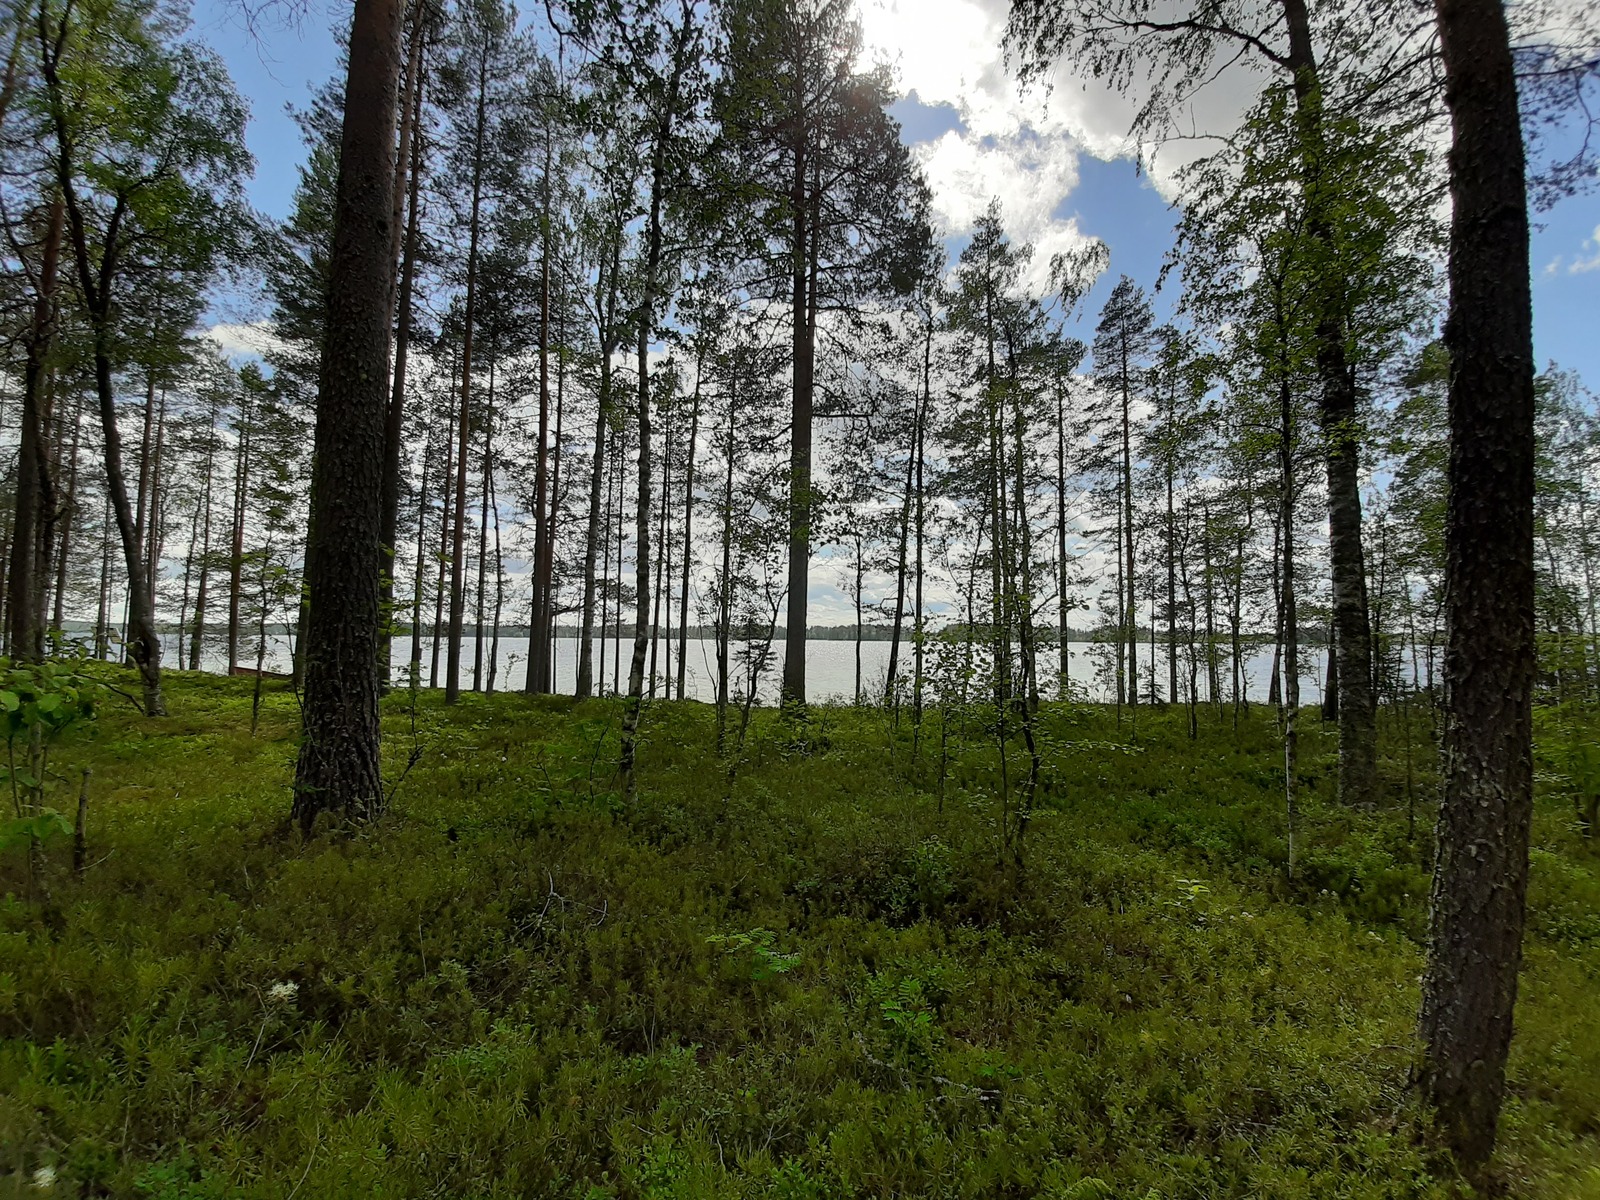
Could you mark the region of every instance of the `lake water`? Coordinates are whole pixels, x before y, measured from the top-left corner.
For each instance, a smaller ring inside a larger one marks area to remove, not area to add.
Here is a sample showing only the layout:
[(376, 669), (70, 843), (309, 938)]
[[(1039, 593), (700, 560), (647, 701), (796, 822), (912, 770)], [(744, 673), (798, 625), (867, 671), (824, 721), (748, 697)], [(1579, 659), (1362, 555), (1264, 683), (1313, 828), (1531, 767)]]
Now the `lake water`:
[[(807, 646), (807, 694), (811, 702), (850, 701), (855, 689), (855, 642), (811, 639)], [(1069, 677), (1093, 699), (1109, 700), (1114, 695), (1101, 667), (1109, 647), (1073, 642), (1069, 664)], [(708, 639), (690, 639), (687, 644), (686, 694), (693, 700), (714, 701), (716, 677), (715, 643)], [(594, 640), (594, 665), (597, 686), (610, 693), (614, 677), (625, 691), (631, 640), (621, 642), (621, 669), (617, 670), (618, 639)], [(527, 638), (501, 637), (496, 690), (520, 690), (526, 678)], [(890, 650), (889, 642), (867, 641), (861, 645), (861, 678), (868, 697), (881, 696)], [(1243, 668), (1249, 697), (1260, 701), (1266, 698), (1273, 656), (1271, 647), (1247, 653)], [(557, 637), (553, 690), (568, 693), (575, 687), (578, 638)], [(1302, 658), (1302, 704), (1319, 703), (1326, 649), (1315, 647)], [(775, 703), (782, 668), (783, 646), (778, 643), (757, 685), (759, 703)], [(291, 647), (286, 637), (269, 637), (264, 667), (270, 671), (288, 671)], [(656, 667), (657, 680), (677, 677), (677, 640), (660, 642)], [(204, 670), (226, 671), (225, 645), (219, 638), (207, 637), (201, 654)], [(411, 650), (411, 638), (402, 636), (393, 643), (394, 679), (403, 681)], [(475, 640), (469, 633), (463, 637), (461, 687), (472, 689)], [(433, 639), (422, 638), (422, 684), (429, 684)], [(1224, 649), (1219, 647), (1221, 688), (1226, 699), (1232, 676)], [(163, 663), (176, 664), (176, 634), (163, 634)], [(1167, 673), (1165, 652), (1158, 647), (1155, 654), (1160, 691), (1166, 692)], [(901, 644), (901, 679), (909, 680), (912, 665), (910, 643)], [(1040, 667), (1053, 676), (1056, 654), (1053, 646), (1041, 649)], [(254, 667), (256, 647), (253, 637), (241, 645), (241, 663)], [(1140, 645), (1141, 677), (1147, 673), (1151, 647)], [(439, 645), (439, 681), (443, 683), (446, 660), (446, 646)], [(1207, 698), (1206, 673), (1202, 662), (1198, 681), (1202, 700)], [(1187, 687), (1187, 664), (1180, 650), (1180, 686)], [(484, 679), (486, 683), (491, 639), (484, 638)], [(732, 666), (736, 688), (740, 677), (737, 658)]]

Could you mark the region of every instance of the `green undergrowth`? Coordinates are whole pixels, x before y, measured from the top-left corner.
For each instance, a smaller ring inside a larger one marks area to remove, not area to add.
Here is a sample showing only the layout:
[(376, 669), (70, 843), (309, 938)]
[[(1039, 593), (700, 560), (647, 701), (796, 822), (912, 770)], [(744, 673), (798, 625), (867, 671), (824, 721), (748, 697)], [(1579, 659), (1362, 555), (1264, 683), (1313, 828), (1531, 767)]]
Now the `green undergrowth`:
[[(228, 1197), (695, 1197), (1399, 1198), (1467, 1195), (1448, 1163), (1426, 1147), (1408, 1089), (1430, 850), (1432, 777), (1387, 728), (1387, 806), (1353, 814), (1331, 802), (1332, 735), (1307, 722), (1298, 877), (1286, 880), (1281, 753), (1270, 713), (1204, 713), (1193, 742), (1183, 713), (1140, 711), (1138, 733), (1097, 707), (1045, 709), (1046, 774), (1019, 868), (1000, 854), (995, 752), (929, 718), (914, 760), (909, 716), (818, 708), (802, 739), (774, 713), (759, 712), (733, 775), (714, 753), (714, 712), (696, 704), (654, 704), (646, 711), (638, 801), (625, 810), (613, 778), (619, 711), (614, 704), (467, 695), (451, 710), (434, 694), (385, 700), (386, 771), (400, 782), (388, 817), (366, 832), (301, 839), (287, 821), (297, 715), (292, 694), (273, 687), (253, 739), (245, 681), (173, 676), (169, 718), (145, 723), (121, 704), (56, 751), (56, 765), (93, 767), (85, 876), (72, 876), (69, 845), (48, 845), (47, 897), (32, 892), (22, 852), (0, 860), (0, 1196), (53, 1194), (193, 1200)], [(1541, 782), (1526, 970), (1495, 1187), (1517, 1197), (1600, 1197), (1600, 862), (1557, 787)]]

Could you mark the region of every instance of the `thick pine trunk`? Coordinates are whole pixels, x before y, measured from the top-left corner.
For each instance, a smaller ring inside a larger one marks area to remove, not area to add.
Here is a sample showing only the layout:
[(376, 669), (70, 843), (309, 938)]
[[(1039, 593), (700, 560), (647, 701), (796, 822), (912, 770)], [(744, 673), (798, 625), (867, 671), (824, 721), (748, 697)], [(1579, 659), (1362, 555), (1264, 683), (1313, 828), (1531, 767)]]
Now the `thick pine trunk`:
[(396, 107), (403, 8), (401, 0), (356, 0), (349, 48), (340, 169), (329, 274), (328, 312), (320, 373), (305, 576), (308, 599), (304, 633), (303, 733), (295, 780), (294, 816), (307, 833), (321, 812), (341, 812), (347, 819), (368, 820), (382, 812), (378, 652), (380, 613), (382, 483), (387, 401), (390, 295), (393, 274), (392, 237)]
[(1443, 796), (1439, 812), (1429, 947), (1421, 1008), (1422, 1091), (1438, 1115), (1442, 1132), (1461, 1160), (1476, 1164), (1491, 1155), (1504, 1088), (1524, 924), (1532, 795), (1531, 696), (1535, 666), (1533, 535), (1535, 448), (1528, 235), (1523, 153), (1516, 84), (1504, 10), (1498, 0), (1437, 0), (1436, 9), (1453, 131), (1451, 166), (1450, 312), (1444, 337), (1451, 354), (1449, 496), (1446, 523), (1446, 694), (1443, 735)]

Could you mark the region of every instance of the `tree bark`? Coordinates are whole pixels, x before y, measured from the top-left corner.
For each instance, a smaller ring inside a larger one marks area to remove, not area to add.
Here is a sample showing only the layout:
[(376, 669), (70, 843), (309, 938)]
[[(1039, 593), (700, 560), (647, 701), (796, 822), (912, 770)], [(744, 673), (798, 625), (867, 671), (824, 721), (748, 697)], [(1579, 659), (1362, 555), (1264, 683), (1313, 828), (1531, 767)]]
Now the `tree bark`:
[(463, 341), (461, 371), (461, 399), (458, 428), (450, 574), (451, 579), (445, 701), (449, 705), (458, 701), (460, 691), (461, 645), (465, 603), (465, 522), (471, 426), (471, 392), (473, 347), (485, 132), (487, 120), (487, 58), (480, 54), (478, 69), (466, 282), (463, 310)]
[(392, 239), (396, 109), (403, 7), (401, 0), (356, 0), (349, 49), (339, 178), (329, 276), (328, 312), (320, 373), (305, 575), (309, 602), (304, 637), (303, 733), (295, 780), (294, 816), (307, 834), (320, 813), (333, 811), (355, 820), (371, 819), (382, 811), (378, 653), (382, 559), (382, 482), (387, 401), (390, 296), (395, 267)]
[(54, 498), (42, 420), (43, 395), (46, 378), (45, 363), (54, 334), (55, 295), (65, 211), (59, 190), (50, 203), (30, 325), (27, 335), (20, 422), (13, 532), (6, 583), (6, 642), (11, 656), (20, 661), (40, 661), (43, 657), (43, 613), (40, 598), (41, 564), (37, 546)]
[(488, 540), (488, 523), (491, 490), (496, 362), (491, 354), (489, 366), (489, 377), (484, 416), (484, 444), (481, 469), (478, 553), (478, 563), (474, 603), (475, 620), (474, 633), (475, 640), (472, 691), (482, 690), (484, 663), (484, 648), (483, 641)]
[[(596, 598), (595, 563), (600, 551), (604, 548), (607, 569), (609, 565), (609, 549), (603, 546), (605, 523), (602, 510), (605, 487), (606, 450), (611, 412), (612, 375), (611, 356), (616, 347), (615, 326), (615, 307), (620, 268), (621, 230), (613, 231), (609, 262), (603, 265), (602, 277), (597, 284), (597, 319), (599, 338), (599, 382), (593, 452), (590, 467), (590, 491), (586, 531), (580, 635), (574, 694), (578, 700), (588, 699), (594, 692), (593, 646)], [(602, 597), (601, 636), (602, 640), (601, 673), (603, 683), (604, 672), (605, 602)]]
[(208, 432), (202, 497), (200, 501), (203, 512), (199, 560), (199, 572), (196, 587), (192, 634), (190, 642), (190, 665), (193, 670), (201, 669), (203, 641), (210, 573), (211, 501), (216, 435), (215, 425), (217, 414), (214, 408), (208, 415)]
[(1281, 586), (1281, 618), (1283, 643), (1281, 693), (1284, 699), (1283, 731), (1285, 806), (1287, 842), (1287, 878), (1294, 880), (1298, 818), (1297, 780), (1298, 760), (1298, 723), (1300, 702), (1298, 621), (1297, 610), (1295, 542), (1296, 503), (1294, 461), (1295, 441), (1293, 407), (1286, 363), (1279, 381), (1280, 417), (1280, 524), (1282, 532)]
[[(1319, 404), (1327, 478), (1330, 564), (1339, 659), (1339, 796), (1344, 803), (1366, 805), (1376, 800), (1376, 720), (1371, 667), (1371, 640), (1363, 549), (1359, 470), (1359, 430), (1356, 381), (1346, 350), (1348, 327), (1345, 278), (1336, 265), (1317, 273), (1316, 369), (1320, 385)], [(1314, 200), (1308, 207), (1306, 231), (1335, 265), (1338, 261), (1335, 235), (1321, 196), (1326, 190), (1317, 180), (1325, 150), (1323, 99), (1305, 0), (1282, 0), (1289, 41), (1288, 68), (1291, 72), (1301, 136), (1303, 191)]]
[(229, 674), (234, 673), (238, 667), (242, 590), (242, 569), (244, 550), (244, 529), (254, 416), (253, 393), (247, 383), (242, 395), (236, 456), (230, 554), (230, 583), (227, 640)]
[(1443, 797), (1439, 811), (1429, 947), (1421, 1008), (1421, 1087), (1456, 1155), (1469, 1165), (1483, 1162), (1493, 1150), (1512, 1029), (1524, 921), (1532, 795), (1532, 688), (1535, 668), (1533, 530), (1535, 458), (1533, 366), (1525, 171), (1515, 76), (1504, 10), (1496, 0), (1436, 0), (1436, 10), (1453, 130), (1451, 165), (1450, 309), (1444, 337), (1450, 352), (1448, 503), (1446, 523), (1446, 693), (1443, 734)]
[(697, 353), (695, 382), (691, 406), (691, 418), (686, 451), (686, 469), (683, 529), (683, 549), (676, 675), (677, 698), (681, 701), (685, 698), (689, 598), (693, 559), (693, 545), (692, 540), (694, 497), (696, 482), (696, 452), (702, 395), (703, 354)]
[(651, 154), (651, 179), (645, 237), (645, 258), (638, 313), (637, 346), (639, 455), (636, 518), (636, 624), (629, 675), (629, 689), (621, 725), (619, 764), (624, 803), (631, 803), (636, 795), (635, 769), (638, 728), (642, 710), (645, 660), (649, 642), (650, 588), (651, 435), (649, 347), (654, 331), (663, 248), (662, 218), (667, 186), (667, 157), (680, 97), (693, 14), (685, 2), (673, 49), (672, 68), (656, 125)]
[(551, 184), (552, 154), (550, 132), (547, 127), (543, 185), (539, 345), (539, 400), (535, 479), (535, 547), (529, 647), (529, 666), (525, 687), (529, 694), (547, 693), (550, 685), (550, 562), (548, 492), (548, 474), (550, 399), (549, 379), (551, 270), (550, 263), (552, 234), (551, 211)]
[(82, 396), (80, 391), (72, 416), (72, 437), (68, 459), (68, 474), (65, 492), (60, 507), (60, 541), (57, 553), (54, 604), (51, 627), (58, 632), (62, 629), (65, 615), (64, 610), (72, 541), (72, 530), (77, 516), (79, 455), (82, 417)]
[(415, 7), (396, 162), (396, 175), (391, 221), (391, 256), (400, 259), (398, 285), (391, 308), (393, 335), (393, 372), (385, 423), (385, 440), (382, 486), (382, 522), (380, 537), (384, 558), (380, 589), (380, 603), (383, 621), (379, 641), (380, 687), (387, 691), (391, 670), (394, 613), (394, 582), (397, 548), (407, 371), (420, 217), (419, 193), (424, 160), (421, 124), (423, 96), (424, 9), (420, 4)]
[(803, 707), (806, 700), (806, 654), (810, 537), (813, 399), (815, 364), (815, 326), (807, 271), (815, 255), (815, 233), (808, 227), (809, 201), (806, 186), (807, 151), (804, 120), (796, 120), (791, 189), (792, 228), (791, 233), (792, 383), (789, 532), (785, 652), (781, 694), (783, 704)]

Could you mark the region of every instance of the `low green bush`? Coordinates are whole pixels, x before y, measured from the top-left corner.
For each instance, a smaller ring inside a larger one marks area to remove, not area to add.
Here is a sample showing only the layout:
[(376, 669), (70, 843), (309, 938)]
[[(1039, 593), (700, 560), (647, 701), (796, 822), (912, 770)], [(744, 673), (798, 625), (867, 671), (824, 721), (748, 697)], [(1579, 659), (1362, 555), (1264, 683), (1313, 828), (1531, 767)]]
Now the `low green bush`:
[[(1195, 743), (1182, 713), (1141, 713), (1137, 745), (1105, 713), (1083, 705), (1041, 713), (1049, 802), (1030, 822), (1023, 865), (999, 856), (983, 747), (961, 743), (940, 804), (937, 728), (923, 730), (923, 761), (911, 762), (906, 716), (830, 709), (803, 739), (775, 713), (759, 712), (733, 771), (714, 755), (714, 714), (699, 704), (652, 704), (644, 715), (639, 802), (623, 810), (614, 781), (618, 707), (472, 695), (447, 709), (433, 693), (385, 700), (386, 767), (392, 780), (414, 758), (388, 817), (373, 828), (302, 841), (287, 819), (297, 713), (292, 692), (270, 687), (254, 739), (244, 682), (174, 675), (170, 717), (146, 723), (122, 703), (101, 708), (99, 737), (64, 737), (53, 759), (64, 781), (92, 766), (87, 870), (75, 878), (61, 844), (42, 848), (53, 917), (28, 889), (24, 855), (0, 857), (0, 1193), (181, 1199), (313, 1197), (857, 1197), (1402, 1198), (1466, 1196), (1466, 1188), (1421, 1137), (1408, 1090), (1429, 852), (1400, 801), (1367, 813), (1341, 812), (1321, 776), (1307, 786), (1299, 877), (1286, 880), (1278, 749), (1270, 717), (1204, 713)], [(1560, 795), (1540, 794), (1528, 950), (1498, 1178), (1508, 1195), (1550, 1199), (1600, 1195), (1599, 865)], [(1308, 762), (1332, 744), (1309, 728)]]

